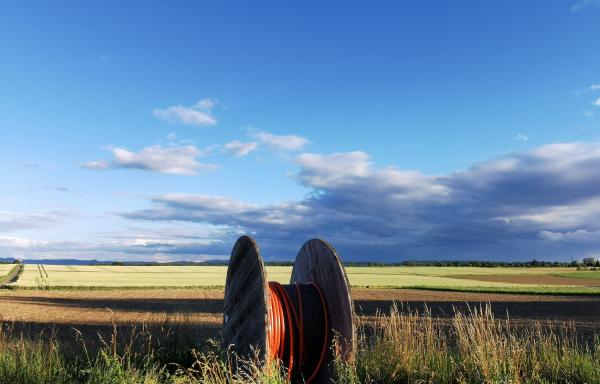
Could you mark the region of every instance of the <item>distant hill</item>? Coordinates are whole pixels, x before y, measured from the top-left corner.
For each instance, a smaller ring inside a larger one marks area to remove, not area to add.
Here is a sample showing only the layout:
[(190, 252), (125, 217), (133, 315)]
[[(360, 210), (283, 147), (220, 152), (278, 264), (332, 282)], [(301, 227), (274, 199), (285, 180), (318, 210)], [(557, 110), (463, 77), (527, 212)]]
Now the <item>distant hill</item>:
[[(103, 262), (96, 260), (90, 260), (68, 259), (23, 259), (19, 261), (23, 264), (35, 264), (58, 265), (91, 265), (104, 264), (107, 262)], [(0, 263), (14, 263), (16, 259), (14, 258), (0, 258)]]

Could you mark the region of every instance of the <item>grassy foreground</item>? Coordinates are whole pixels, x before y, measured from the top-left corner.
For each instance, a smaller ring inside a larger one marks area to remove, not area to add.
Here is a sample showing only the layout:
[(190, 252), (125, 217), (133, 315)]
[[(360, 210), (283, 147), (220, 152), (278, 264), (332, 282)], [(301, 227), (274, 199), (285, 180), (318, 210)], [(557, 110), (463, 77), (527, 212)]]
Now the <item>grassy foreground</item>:
[[(572, 326), (565, 325), (558, 329), (539, 323), (516, 327), (508, 320), (495, 320), (489, 308), (478, 308), (466, 313), (457, 313), (449, 321), (442, 321), (428, 314), (404, 313), (393, 307), (390, 314), (360, 319), (360, 335), (357, 354), (351, 362), (336, 361), (340, 383), (600, 383), (600, 344), (594, 335), (580, 336)], [(22, 384), (51, 383), (170, 383), (174, 384), (203, 383), (286, 383), (285, 374), (274, 368), (264, 369), (251, 362), (244, 371), (233, 374), (231, 368), (233, 359), (215, 346), (207, 347), (203, 351), (179, 350), (166, 337), (142, 331), (132, 332), (130, 341), (119, 343), (115, 329), (111, 339), (101, 341), (98, 348), (91, 348), (86, 341), (77, 336), (71, 346), (51, 335), (40, 335), (33, 339), (28, 339), (5, 324), (0, 335), (0, 383)]]

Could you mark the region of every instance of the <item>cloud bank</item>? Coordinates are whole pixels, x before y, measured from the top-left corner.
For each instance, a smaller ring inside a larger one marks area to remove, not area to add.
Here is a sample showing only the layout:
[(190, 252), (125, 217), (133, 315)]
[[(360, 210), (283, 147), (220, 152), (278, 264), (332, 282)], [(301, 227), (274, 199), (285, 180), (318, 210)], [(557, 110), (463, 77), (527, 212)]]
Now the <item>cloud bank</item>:
[[(530, 260), (537, 257), (567, 260), (600, 251), (600, 143), (557, 143), (483, 162), (466, 170), (445, 175), (425, 175), (417, 171), (375, 166), (366, 153), (360, 151), (329, 154), (304, 153), (295, 158), (299, 169), (294, 178), (312, 192), (303, 200), (267, 205), (254, 205), (219, 196), (171, 193), (153, 197), (149, 208), (122, 214), (125, 218), (157, 222), (166, 221), (204, 223), (226, 226), (236, 233), (247, 233), (255, 235), (268, 257), (292, 259), (303, 241), (315, 236), (330, 240), (349, 260), (454, 259)], [(232, 237), (223, 239), (224, 252), (233, 241)]]
[(225, 247), (220, 238), (236, 235), (226, 228), (196, 226), (193, 230), (174, 226), (163, 226), (159, 229), (150, 230), (146, 228), (129, 228), (105, 234), (83, 241), (40, 240), (21, 235), (7, 235), (0, 233), (0, 257), (52, 259), (63, 258), (80, 259), (115, 260), (164, 261), (191, 260), (197, 261), (228, 258), (228, 252), (222, 252)]

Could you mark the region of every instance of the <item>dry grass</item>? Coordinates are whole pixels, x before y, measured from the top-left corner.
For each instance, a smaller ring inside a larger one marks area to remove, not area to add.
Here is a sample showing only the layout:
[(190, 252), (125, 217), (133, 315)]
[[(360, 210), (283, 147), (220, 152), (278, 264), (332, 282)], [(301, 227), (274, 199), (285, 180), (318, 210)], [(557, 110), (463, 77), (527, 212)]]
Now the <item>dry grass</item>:
[(421, 314), (414, 312), (408, 314), (397, 307), (393, 307), (389, 315), (380, 315), (363, 324), (358, 354), (351, 363), (338, 362), (338, 369), (342, 373), (339, 382), (350, 383), (522, 383), (600, 383), (600, 345), (597, 341), (597, 335), (581, 337), (572, 323), (564, 323), (558, 329), (543, 322), (531, 322), (524, 326), (516, 326), (509, 320), (496, 320), (489, 306), (474, 308), (467, 312), (456, 312), (450, 323), (440, 322), (428, 312)]

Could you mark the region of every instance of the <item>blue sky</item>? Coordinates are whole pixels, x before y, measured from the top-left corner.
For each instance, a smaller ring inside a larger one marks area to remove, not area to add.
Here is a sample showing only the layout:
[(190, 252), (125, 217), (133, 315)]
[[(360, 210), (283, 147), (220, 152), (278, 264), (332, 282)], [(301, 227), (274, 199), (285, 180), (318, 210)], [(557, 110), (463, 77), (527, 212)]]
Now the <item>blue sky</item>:
[(187, 1), (159, 4), (144, 2), (2, 2), (0, 14), (0, 256), (150, 260), (199, 260), (226, 257), (237, 235), (254, 234), (268, 259), (292, 259), (304, 240), (317, 235), (331, 241), (347, 260), (448, 259), (529, 260), (535, 258), (568, 260), (600, 252), (600, 145), (600, 1), (541, 1), (474, 1), (268, 2), (227, 2)]

